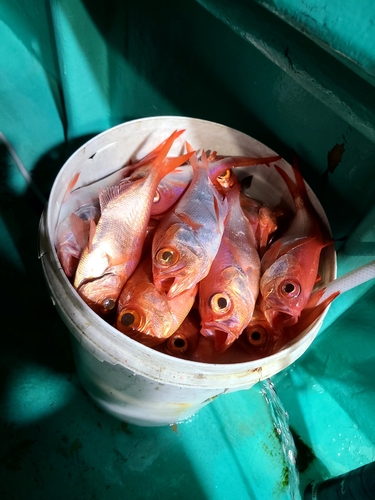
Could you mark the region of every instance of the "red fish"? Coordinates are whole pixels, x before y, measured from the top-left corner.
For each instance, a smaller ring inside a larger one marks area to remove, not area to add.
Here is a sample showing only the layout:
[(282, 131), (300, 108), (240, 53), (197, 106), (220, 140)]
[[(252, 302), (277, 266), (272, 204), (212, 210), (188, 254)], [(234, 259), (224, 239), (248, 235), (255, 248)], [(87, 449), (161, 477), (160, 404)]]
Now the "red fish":
[(269, 207), (265, 206), (253, 199), (242, 193), (241, 193), (240, 198), (241, 206), (253, 229), (255, 236), (259, 253), (262, 257), (270, 242), (272, 236), (278, 227), (278, 222), (277, 220), (279, 211), (273, 210)]
[(201, 333), (206, 336), (215, 338), (215, 345), (218, 351), (225, 351), (240, 335), (251, 319), (259, 291), (260, 261), (256, 246), (255, 237), (249, 222), (243, 213), (239, 200), (240, 186), (239, 181), (233, 181), (233, 186), (226, 189), (228, 204), (228, 214), (223, 235), (219, 249), (208, 274), (199, 284), (199, 309), (201, 317)]
[(97, 223), (100, 216), (99, 207), (94, 205), (83, 205), (63, 221), (58, 227), (56, 235), (56, 248), (59, 260), (66, 275), (70, 278), (74, 276), (82, 253), (88, 242), (90, 223), (90, 219)]
[(161, 343), (175, 333), (189, 312), (194, 302), (198, 287), (187, 291), (172, 299), (168, 299), (166, 294), (157, 290), (152, 281), (151, 257), (149, 256), (140, 263), (135, 271), (126, 283), (119, 296), (117, 308), (117, 318), (116, 327), (122, 332), (148, 346), (153, 346)]
[[(184, 165), (169, 174), (162, 179), (157, 189), (151, 214), (158, 215), (166, 213), (178, 201), (189, 185), (193, 176), (193, 170), (190, 165)], [(279, 156), (273, 157), (257, 158), (237, 156), (225, 156), (208, 162), (209, 176), (215, 186), (228, 186), (232, 183), (231, 179), (234, 175), (232, 168), (243, 166), (249, 166), (256, 165), (261, 163), (268, 164), (279, 159)]]
[(318, 272), (321, 249), (333, 241), (325, 236), (326, 231), (308, 197), (305, 184), (299, 170), (297, 157), (295, 156), (293, 166), (296, 183), (279, 167), (275, 167), (286, 183), (293, 197), (295, 204), (295, 215), (288, 229), (281, 237), (274, 241), (264, 255), (261, 261), (262, 276), (260, 282), (261, 308), (270, 325), (277, 330), (297, 323), (299, 316), (308, 303), (315, 284), (319, 279)]
[(280, 329), (278, 332), (272, 328), (261, 310), (258, 304), (256, 304), (252, 319), (244, 330), (237, 342), (247, 351), (250, 360), (259, 359), (270, 355), (280, 350), (285, 341), (284, 330)]
[(197, 344), (189, 359), (193, 361), (205, 363), (223, 364), (242, 363), (251, 360), (249, 354), (242, 346), (239, 341), (235, 341), (229, 348), (222, 352), (218, 351), (215, 346), (215, 340), (212, 338), (199, 335)]
[(191, 359), (192, 356), (196, 348), (200, 336), (199, 329), (199, 316), (196, 310), (192, 309), (179, 327), (173, 335), (171, 335), (161, 347), (161, 351), (172, 356), (184, 359)]
[(154, 282), (157, 288), (167, 290), (168, 297), (172, 298), (190, 288), (194, 288), (198, 282), (208, 274), (210, 267), (219, 247), (224, 228), (224, 222), (227, 215), (228, 204), (217, 191), (209, 178), (207, 160), (204, 152), (200, 161), (193, 155), (190, 160), (194, 170), (194, 176), (187, 190), (172, 210), (162, 218), (154, 236), (152, 252), (153, 260), (153, 272)]
[(115, 308), (117, 299), (124, 285), (137, 266), (140, 259), (150, 217), (151, 209), (156, 189), (161, 179), (168, 173), (184, 162), (191, 156), (192, 152), (174, 159), (166, 161), (166, 156), (176, 137), (180, 134), (176, 131), (169, 138), (154, 161), (154, 166), (144, 178), (132, 182), (110, 187), (100, 192), (101, 217), (96, 228), (92, 226), (88, 245), (82, 254), (75, 277), (74, 285), (80, 295), (90, 307), (99, 313), (106, 314)]

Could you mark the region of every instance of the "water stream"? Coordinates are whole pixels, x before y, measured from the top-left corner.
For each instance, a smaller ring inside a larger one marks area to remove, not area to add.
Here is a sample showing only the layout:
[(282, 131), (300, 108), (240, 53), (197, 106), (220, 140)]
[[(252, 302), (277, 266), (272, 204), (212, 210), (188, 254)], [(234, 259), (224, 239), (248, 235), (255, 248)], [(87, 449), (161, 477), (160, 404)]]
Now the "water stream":
[(299, 485), (300, 484), (299, 475), (296, 465), (297, 452), (292, 434), (289, 427), (289, 416), (282, 404), (276, 392), (273, 384), (269, 378), (261, 382), (261, 390), (269, 406), (273, 422), (281, 443), (286, 465), (288, 469), (288, 477), (290, 496), (291, 500), (301, 500)]

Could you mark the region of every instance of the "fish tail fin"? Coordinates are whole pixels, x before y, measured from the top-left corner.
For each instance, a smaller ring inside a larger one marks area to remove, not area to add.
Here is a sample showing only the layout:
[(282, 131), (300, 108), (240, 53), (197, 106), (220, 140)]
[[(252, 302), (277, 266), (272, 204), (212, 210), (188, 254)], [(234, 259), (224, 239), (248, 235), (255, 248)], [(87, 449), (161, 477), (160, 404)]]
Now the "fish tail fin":
[(322, 242), (322, 248), (331, 244), (333, 240), (326, 226), (321, 223), (321, 218), (317, 213), (310, 200), (307, 192), (306, 185), (300, 170), (298, 155), (293, 150), (293, 164), (292, 166), (295, 179), (295, 183), (279, 166), (275, 165), (276, 169), (283, 178), (295, 202), (297, 209), (303, 206), (308, 209), (311, 214), (315, 213), (321, 232), (323, 241)]
[[(150, 152), (145, 156), (138, 162), (131, 166), (134, 170), (150, 162), (156, 158), (165, 146), (168, 140), (170, 140), (171, 136), (170, 137), (166, 139), (157, 146)], [(180, 129), (182, 130), (177, 130), (172, 133), (174, 134), (172, 134), (174, 138), (171, 145), (169, 146), (168, 150), (169, 150), (175, 139), (176, 139), (185, 132), (185, 129)]]
[(297, 209), (302, 208), (309, 208), (309, 210), (315, 212), (308, 196), (306, 187), (305, 182), (301, 174), (299, 167), (298, 157), (294, 153), (293, 158), (293, 170), (295, 181), (292, 180), (289, 176), (282, 168), (277, 165), (273, 165), (277, 171), (283, 179), (287, 186), (292, 196)]
[(198, 167), (198, 159), (196, 153), (196, 152), (190, 144), (186, 140), (185, 142), (185, 146), (186, 150), (188, 153), (192, 153), (190, 159), (190, 163), (194, 172)]
[(185, 142), (185, 147), (187, 152), (191, 152), (194, 151), (194, 150), (190, 143), (186, 141)]
[(277, 156), (265, 157), (260, 157), (256, 158), (250, 157), (235, 157), (229, 158), (232, 167), (247, 166), (252, 166), (265, 164), (269, 167), (271, 163), (273, 163), (282, 159), (282, 157), (278, 155)]
[(167, 158), (167, 155), (175, 140), (180, 134), (180, 131), (174, 131), (170, 136), (165, 142), (161, 149), (154, 161), (153, 167), (152, 171), (158, 172), (156, 174), (158, 181), (170, 172), (184, 163), (191, 158), (195, 151), (188, 151), (188, 153), (172, 158)]
[(283, 179), (288, 188), (289, 191), (294, 200), (297, 200), (301, 195), (297, 185), (281, 167), (277, 165), (273, 165), (279, 174)]
[(293, 151), (293, 166), (292, 164), (293, 171), (296, 181), (297, 188), (300, 194), (300, 195), (305, 201), (308, 200), (308, 196), (305, 182), (301, 173), (298, 155)]

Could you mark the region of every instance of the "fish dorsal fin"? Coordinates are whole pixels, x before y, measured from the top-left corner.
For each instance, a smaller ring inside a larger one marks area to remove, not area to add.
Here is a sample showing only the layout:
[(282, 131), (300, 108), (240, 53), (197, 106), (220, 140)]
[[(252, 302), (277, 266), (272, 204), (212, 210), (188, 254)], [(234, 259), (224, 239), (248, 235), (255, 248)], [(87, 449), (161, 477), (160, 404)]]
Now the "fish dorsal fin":
[(187, 152), (190, 153), (188, 152), (193, 152), (194, 150), (190, 143), (186, 141), (185, 142), (185, 147)]
[(305, 236), (298, 238), (294, 238), (289, 242), (286, 243), (281, 240), (283, 239), (276, 240), (268, 249), (265, 253), (261, 261), (261, 267), (263, 272), (271, 266), (278, 258), (287, 254), (291, 251), (302, 246), (310, 243), (317, 238), (314, 237)]
[(205, 151), (206, 150), (202, 150), (201, 157), (201, 161), (206, 167), (208, 170), (208, 164), (207, 155)]
[(129, 182), (124, 181), (118, 184), (101, 189), (99, 189), (99, 200), (101, 212), (105, 211), (104, 210), (111, 201), (115, 199), (122, 194), (127, 190), (129, 186)]
[(296, 203), (296, 200), (300, 197), (300, 193), (297, 185), (282, 168), (277, 165), (274, 165), (274, 167), (282, 178), (287, 186), (290, 193), (295, 203)]
[(201, 223), (197, 223), (188, 213), (181, 211), (182, 212), (175, 211), (175, 214), (185, 223), (195, 231), (199, 229), (202, 225)]
[(92, 244), (93, 240), (96, 230), (96, 225), (94, 220), (92, 218), (90, 221), (89, 231), (88, 244), (88, 251), (90, 252), (92, 248)]
[(279, 254), (281, 249), (282, 243), (281, 239), (279, 239), (272, 244), (265, 253), (261, 261), (261, 265), (262, 271), (268, 269), (276, 260), (279, 256)]
[(86, 246), (88, 233), (88, 222), (83, 220), (74, 213), (70, 214), (70, 222), (72, 231), (75, 238), (80, 248), (82, 249)]
[(284, 243), (282, 247), (282, 254), (288, 253), (289, 252), (304, 245), (309, 244), (311, 244), (315, 239), (317, 244), (318, 240), (315, 236), (301, 236), (303, 237), (298, 237), (291, 239), (286, 245), (284, 241)]
[(215, 151), (210, 152), (208, 158), (206, 159), (210, 162), (216, 161), (215, 160), (217, 156), (217, 151), (213, 150)]

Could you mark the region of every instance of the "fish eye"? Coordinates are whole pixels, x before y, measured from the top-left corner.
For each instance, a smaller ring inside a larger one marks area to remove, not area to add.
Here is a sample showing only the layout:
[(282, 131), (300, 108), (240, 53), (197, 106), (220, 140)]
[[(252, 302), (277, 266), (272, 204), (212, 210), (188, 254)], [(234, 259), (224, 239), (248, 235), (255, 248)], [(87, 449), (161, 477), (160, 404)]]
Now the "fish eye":
[(229, 310), (231, 306), (231, 302), (229, 297), (224, 293), (215, 293), (210, 299), (210, 306), (212, 310), (212, 311), (218, 314), (224, 314)]
[(122, 311), (119, 317), (119, 322), (120, 320), (121, 325), (127, 328), (135, 329), (139, 328), (141, 322), (141, 318), (138, 312), (134, 310), (125, 310), (123, 311)]
[(255, 325), (251, 328), (247, 328), (246, 331), (246, 336), (249, 343), (253, 346), (257, 347), (262, 345), (266, 342), (267, 338), (267, 332), (265, 328), (259, 325)]
[(176, 354), (177, 353), (182, 353), (186, 352), (189, 346), (189, 343), (187, 337), (182, 334), (176, 333), (167, 339), (167, 350), (168, 350), (172, 353)]
[(232, 173), (231, 169), (227, 169), (225, 172), (218, 176), (218, 179), (221, 180), (227, 180), (231, 178), (232, 174)]
[(159, 202), (161, 197), (160, 194), (159, 190), (157, 189), (154, 196), (153, 201), (153, 203), (157, 203)]
[(156, 260), (160, 265), (165, 266), (170, 266), (176, 263), (179, 259), (179, 254), (176, 250), (172, 248), (167, 247), (158, 251), (156, 255)]
[(103, 299), (102, 306), (105, 312), (113, 310), (116, 304), (114, 300), (110, 298)]
[(285, 280), (280, 284), (279, 289), (281, 294), (285, 297), (290, 298), (294, 298), (298, 297), (301, 291), (301, 287), (300, 287), (299, 283), (295, 282), (291, 280)]

